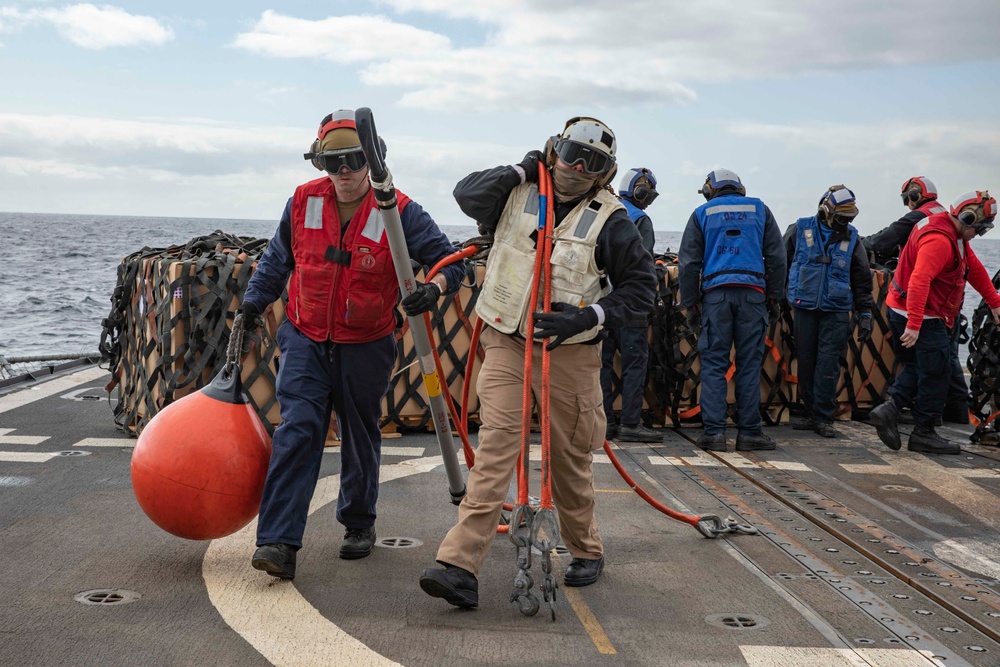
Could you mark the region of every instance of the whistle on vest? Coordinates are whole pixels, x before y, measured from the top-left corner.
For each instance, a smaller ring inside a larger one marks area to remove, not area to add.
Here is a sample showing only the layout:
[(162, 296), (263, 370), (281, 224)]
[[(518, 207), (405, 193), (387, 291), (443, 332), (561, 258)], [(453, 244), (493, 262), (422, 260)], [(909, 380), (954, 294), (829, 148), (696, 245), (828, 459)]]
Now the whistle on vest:
[(804, 230), (804, 235), (807, 247), (813, 247), (815, 244), (815, 240), (813, 230), (809, 229)]

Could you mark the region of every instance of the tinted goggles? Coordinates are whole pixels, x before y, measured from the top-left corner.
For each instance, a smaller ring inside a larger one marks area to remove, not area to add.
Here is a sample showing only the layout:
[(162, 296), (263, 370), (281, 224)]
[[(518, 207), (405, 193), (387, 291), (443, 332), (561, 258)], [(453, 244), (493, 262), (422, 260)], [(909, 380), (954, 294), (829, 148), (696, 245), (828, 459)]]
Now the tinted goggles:
[(565, 163), (570, 166), (582, 164), (586, 172), (592, 174), (606, 173), (611, 167), (613, 163), (613, 159), (597, 149), (575, 142), (566, 140), (559, 140), (556, 144), (554, 149), (557, 156)]
[(350, 172), (357, 172), (364, 168), (367, 163), (364, 154), (360, 149), (348, 152), (330, 152), (317, 154), (315, 159), (324, 170), (331, 174), (338, 174), (345, 165)]

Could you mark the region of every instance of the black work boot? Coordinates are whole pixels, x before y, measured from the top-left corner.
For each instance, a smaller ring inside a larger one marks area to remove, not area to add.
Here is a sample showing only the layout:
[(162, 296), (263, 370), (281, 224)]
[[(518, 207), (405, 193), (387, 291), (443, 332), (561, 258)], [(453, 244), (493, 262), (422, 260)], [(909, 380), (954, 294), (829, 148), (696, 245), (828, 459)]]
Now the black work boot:
[(604, 564), (604, 557), (602, 556), (597, 560), (578, 558), (573, 558), (566, 570), (564, 576), (564, 584), (569, 587), (581, 587), (590, 585), (596, 582), (603, 570)]
[(633, 426), (623, 425), (619, 428), (618, 439), (625, 442), (660, 443), (664, 440), (662, 433), (649, 428), (642, 424), (638, 424)]
[(835, 438), (837, 434), (831, 423), (814, 423), (814, 431), (822, 437), (829, 438)]
[(718, 434), (703, 434), (699, 438), (697, 443), (700, 448), (706, 451), (713, 451), (722, 452), (727, 451), (727, 441), (724, 433)]
[(960, 446), (947, 440), (941, 436), (931, 427), (916, 425), (909, 438), (907, 450), (920, 453), (943, 455), (957, 455), (961, 453)]
[(793, 430), (813, 430), (815, 425), (811, 416), (806, 415), (792, 416), (791, 423)]
[(423, 591), (433, 597), (443, 598), (448, 603), (463, 608), (474, 608), (478, 606), (478, 581), (475, 575), (469, 571), (456, 566), (444, 563), (444, 568), (426, 568), (418, 581)]
[(376, 537), (375, 528), (372, 526), (367, 528), (348, 528), (345, 533), (344, 539), (340, 548), (339, 557), (342, 559), (358, 559), (366, 557), (370, 555), (373, 549)]
[(899, 450), (901, 446), (901, 440), (898, 428), (898, 422), (900, 411), (891, 398), (876, 407), (869, 413), (869, 423), (875, 426), (879, 439), (888, 447), (893, 450)]
[(942, 418), (943, 422), (965, 425), (970, 423), (969, 414), (969, 409), (968, 405), (955, 404), (957, 405), (946, 405), (943, 411)]
[(615, 423), (609, 421), (606, 428), (606, 441), (612, 441), (618, 437), (619, 433), (619, 426)]
[(755, 451), (772, 450), (776, 449), (776, 441), (761, 432), (760, 433), (748, 434), (738, 433), (736, 441), (736, 451)]
[(251, 564), (253, 568), (263, 571), (276, 578), (290, 580), (294, 579), (296, 563), (296, 548), (286, 544), (267, 544), (258, 547), (253, 555)]

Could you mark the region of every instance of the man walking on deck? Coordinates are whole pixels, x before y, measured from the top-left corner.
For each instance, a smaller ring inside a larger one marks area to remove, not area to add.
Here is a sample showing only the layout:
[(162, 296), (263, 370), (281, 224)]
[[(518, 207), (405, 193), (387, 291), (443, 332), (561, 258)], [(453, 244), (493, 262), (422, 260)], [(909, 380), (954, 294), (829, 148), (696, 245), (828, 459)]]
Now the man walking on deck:
[[(902, 185), (901, 198), (909, 213), (882, 230), (863, 239), (864, 246), (873, 256), (874, 261), (879, 264), (885, 264), (897, 259), (901, 250), (906, 244), (915, 225), (929, 216), (947, 211), (938, 201), (938, 191), (933, 182), (925, 176), (917, 176), (909, 179)], [(943, 421), (959, 424), (969, 424), (969, 390), (960, 356), (960, 340), (962, 329), (960, 316), (951, 328), (950, 381), (947, 398), (942, 414)]]
[(934, 428), (947, 394), (949, 382), (949, 331), (958, 316), (967, 281), (980, 293), (990, 307), (994, 320), (1000, 325), (1000, 298), (987, 272), (968, 243), (974, 237), (983, 235), (992, 228), (997, 212), (997, 201), (986, 191), (974, 191), (963, 194), (955, 200), (948, 211), (933, 214), (917, 224), (901, 254), (887, 299), (894, 349), (903, 366), (889, 392), (890, 399), (872, 410), (870, 419), (883, 443), (894, 451), (901, 448), (901, 440), (897, 425), (900, 408), (912, 406), (915, 425), (908, 441), (909, 451), (931, 454), (960, 454), (960, 447), (939, 435)]
[[(563, 542), (573, 558), (564, 575), (565, 586), (585, 586), (596, 582), (604, 567), (604, 553), (594, 516), (593, 451), (603, 446), (606, 426), (600, 383), (600, 327), (618, 327), (651, 311), (656, 279), (650, 254), (644, 249), (640, 235), (621, 203), (604, 187), (615, 174), (616, 139), (610, 128), (596, 119), (583, 117), (569, 120), (561, 134), (549, 139), (544, 153), (531, 150), (517, 166), (501, 166), (471, 174), (457, 184), (454, 195), (462, 211), (477, 221), (481, 233), (495, 235), (476, 309), (486, 325), (481, 339), (486, 354), (477, 384), (482, 420), (475, 464), (469, 473), (467, 494), (459, 506), (458, 522), (445, 537), (436, 555), (443, 568), (428, 568), (419, 579), (423, 591), (459, 607), (478, 606), (478, 576), (494, 538), (522, 442), (522, 397), (526, 380), (537, 404), (541, 389), (541, 340), (549, 337), (550, 363), (551, 484)], [(551, 170), (555, 200), (555, 227), (550, 268), (552, 313), (527, 313), (538, 234), (538, 176), (541, 169)], [(533, 377), (524, 378), (525, 345), (533, 346)], [(535, 320), (534, 341), (524, 340), (529, 316)]]
[(704, 431), (697, 444), (707, 451), (726, 451), (727, 387), (726, 375), (731, 362), (731, 351), (735, 342), (736, 394), (738, 411), (736, 449), (742, 451), (775, 449), (775, 441), (763, 434), (760, 410), (760, 379), (768, 321), (777, 317), (779, 300), (784, 298), (787, 262), (781, 235), (770, 209), (759, 199), (748, 196), (737, 174), (727, 169), (718, 169), (709, 173), (699, 193), (708, 201), (693, 212), (683, 233), (679, 255), (680, 305), (688, 311), (689, 322), (697, 334), (701, 368), (700, 408)]
[(851, 311), (858, 313), (858, 340), (861, 345), (870, 337), (872, 330), (871, 276), (867, 254), (858, 240), (858, 232), (850, 222), (859, 214), (854, 193), (841, 184), (829, 188), (820, 200), (816, 215), (798, 220), (786, 233), (785, 240), (789, 266), (788, 300), (794, 309), (794, 334), (798, 360), (798, 376), (800, 393), (806, 412), (792, 427), (801, 430), (809, 429), (828, 439), (837, 436), (833, 427), (837, 384), (841, 374), (840, 361), (851, 331)]
[[(277, 578), (294, 579), (297, 552), (301, 546), (310, 502), (316, 486), (332, 411), (336, 413), (340, 436), (341, 483), (336, 518), (346, 529), (339, 558), (356, 559), (368, 556), (374, 547), (381, 437), (379, 426), (382, 403), (396, 359), (395, 330), (402, 324), (396, 309), (399, 291), (389, 245), (368, 176), (368, 170), (351, 110), (341, 110), (324, 118), (309, 153), (305, 155), (325, 176), (299, 186), (287, 203), (276, 232), (249, 283), (240, 309), (246, 329), (258, 327), (259, 315), (288, 288), (287, 315), (276, 336), (281, 355), (276, 390), (283, 420), (274, 433), (272, 453), (261, 502), (253, 567)], [(397, 190), (401, 220), (410, 256), (429, 266), (452, 253), (454, 248), (423, 208)], [(451, 265), (403, 300), (402, 307), (410, 317), (433, 309), (442, 293), (458, 290), (464, 275), (461, 265)]]
[[(601, 382), (605, 412), (608, 424), (606, 437), (610, 440), (616, 438), (621, 441), (656, 443), (661, 442), (664, 435), (641, 424), (641, 413), (647, 373), (648, 355), (648, 313), (620, 327), (608, 329), (602, 348)], [(651, 220), (644, 210), (658, 197), (655, 174), (647, 168), (635, 168), (628, 171), (622, 178), (619, 185), (619, 198), (640, 234), (644, 248), (652, 257), (655, 239)], [(620, 352), (621, 370), (621, 407), (620, 426), (616, 424), (613, 405), (613, 369), (616, 350)]]

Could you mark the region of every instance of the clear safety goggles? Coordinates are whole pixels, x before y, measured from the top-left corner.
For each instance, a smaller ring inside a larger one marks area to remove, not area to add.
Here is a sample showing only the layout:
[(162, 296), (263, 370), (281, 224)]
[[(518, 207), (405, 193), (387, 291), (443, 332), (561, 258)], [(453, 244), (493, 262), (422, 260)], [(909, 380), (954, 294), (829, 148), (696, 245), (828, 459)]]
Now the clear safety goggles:
[(586, 172), (592, 174), (606, 173), (611, 167), (614, 159), (596, 149), (579, 143), (567, 140), (559, 140), (554, 147), (556, 155), (566, 164), (570, 166), (582, 164)]
[(367, 162), (363, 152), (360, 148), (349, 152), (329, 152), (317, 154), (315, 159), (324, 170), (331, 174), (338, 174), (344, 166), (351, 172), (356, 173), (365, 167)]

